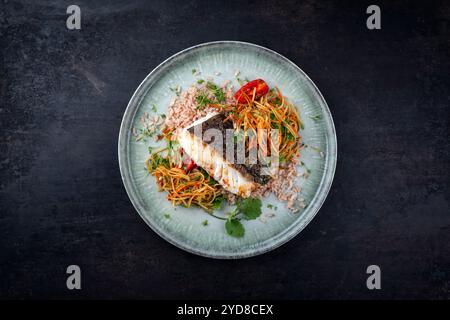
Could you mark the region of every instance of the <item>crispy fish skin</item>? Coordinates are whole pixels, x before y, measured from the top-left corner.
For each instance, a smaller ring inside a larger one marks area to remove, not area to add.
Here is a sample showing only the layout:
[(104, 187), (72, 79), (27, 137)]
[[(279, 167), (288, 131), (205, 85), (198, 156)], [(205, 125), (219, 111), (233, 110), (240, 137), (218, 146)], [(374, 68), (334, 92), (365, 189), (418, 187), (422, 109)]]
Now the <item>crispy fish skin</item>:
[(193, 127), (202, 123), (219, 114), (210, 114), (178, 132), (177, 138), (181, 146), (184, 150), (194, 162), (206, 171), (228, 191), (245, 198), (250, 196), (252, 191), (256, 189), (258, 185), (247, 173), (239, 170), (225, 159), (223, 153), (216, 150), (213, 146), (209, 145), (202, 140), (201, 137), (195, 135), (192, 129)]
[[(215, 129), (222, 133), (222, 139), (218, 139), (214, 138), (214, 141), (210, 142), (207, 144), (218, 150), (222, 150), (223, 157), (229, 160), (227, 153), (226, 142), (226, 130), (235, 130), (231, 121), (225, 121), (226, 117), (223, 113), (215, 112), (209, 114), (203, 118), (199, 119), (186, 128), (189, 132), (197, 134), (203, 139), (207, 138), (204, 133), (210, 129)], [(272, 176), (266, 174), (262, 174), (262, 170), (263, 166), (259, 163), (249, 164), (240, 163), (237, 156), (238, 152), (236, 143), (233, 147), (233, 153), (232, 155), (234, 158), (231, 164), (233, 168), (260, 184), (265, 184), (269, 182)], [(195, 128), (200, 125), (201, 123), (201, 128)], [(196, 133), (196, 129), (200, 129)], [(249, 157), (247, 153), (245, 157)]]

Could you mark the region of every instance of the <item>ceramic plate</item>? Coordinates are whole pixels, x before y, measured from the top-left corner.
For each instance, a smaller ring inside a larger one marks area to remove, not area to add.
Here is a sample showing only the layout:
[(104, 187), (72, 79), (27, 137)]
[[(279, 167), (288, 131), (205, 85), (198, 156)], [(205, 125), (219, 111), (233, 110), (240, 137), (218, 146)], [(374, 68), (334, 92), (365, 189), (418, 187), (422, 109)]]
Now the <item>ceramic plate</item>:
[[(133, 205), (142, 218), (157, 234), (178, 247), (195, 254), (215, 258), (242, 258), (261, 254), (280, 246), (294, 237), (310, 222), (319, 210), (325, 199), (331, 186), (335, 170), (337, 151), (336, 136), (331, 114), (323, 97), (316, 86), (302, 70), (286, 58), (271, 50), (254, 44), (231, 41), (220, 41), (202, 44), (184, 50), (172, 56), (155, 68), (139, 86), (129, 102), (121, 124), (118, 146), (119, 164), (124, 185)], [(184, 90), (194, 83), (199, 78), (212, 78), (219, 84), (232, 79), (235, 89), (239, 86), (236, 77), (236, 71), (240, 71), (239, 77), (243, 79), (261, 78), (266, 80), (270, 87), (278, 86), (283, 94), (298, 108), (305, 125), (302, 135), (304, 143), (311, 147), (302, 150), (301, 159), (310, 172), (309, 178), (299, 177), (297, 182), (302, 188), (299, 197), (304, 198), (306, 206), (297, 213), (291, 213), (284, 204), (276, 200), (273, 196), (263, 199), (262, 215), (259, 219), (243, 222), (245, 229), (245, 236), (241, 238), (233, 238), (224, 231), (224, 222), (209, 216), (202, 210), (197, 208), (173, 208), (163, 192), (158, 192), (154, 178), (145, 171), (144, 161), (148, 156), (148, 146), (151, 142), (136, 142), (132, 132), (133, 127), (140, 128), (139, 120), (145, 111), (150, 112), (152, 105), (156, 106), (158, 113), (167, 113), (167, 108), (174, 94), (170, 89), (179, 86)], [(278, 210), (268, 208), (266, 204), (272, 204)], [(194, 75), (192, 69), (197, 70), (200, 75)], [(202, 222), (208, 219), (208, 225), (204, 226)]]

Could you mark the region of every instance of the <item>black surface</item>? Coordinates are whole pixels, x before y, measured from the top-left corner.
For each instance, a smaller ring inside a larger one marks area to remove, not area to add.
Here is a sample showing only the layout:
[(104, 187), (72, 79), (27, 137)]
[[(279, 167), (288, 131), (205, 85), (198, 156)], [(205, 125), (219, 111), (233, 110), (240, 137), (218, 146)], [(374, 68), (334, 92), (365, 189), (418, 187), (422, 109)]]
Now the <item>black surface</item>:
[[(0, 17), (1, 83), (0, 129), (0, 298), (404, 298), (450, 298), (450, 208), (449, 59), (450, 5), (447, 1), (417, 4), (397, 1), (379, 2), (382, 12), (382, 30), (369, 31), (366, 27), (366, 8), (371, 2), (291, 2), (252, 1), (248, 4), (234, 2), (148, 1), (76, 2), (82, 10), (82, 30), (66, 30), (66, 2), (1, 1)], [(167, 243), (150, 230), (134, 210), (123, 188), (117, 163), (117, 138), (122, 115), (129, 99), (140, 82), (160, 62), (181, 49), (203, 42), (229, 39), (248, 41), (274, 49), (299, 65), (318, 85), (329, 105), (336, 125), (339, 151), (336, 175), (330, 194), (318, 215), (300, 235), (279, 249), (259, 257), (236, 261), (217, 261), (191, 255)], [(65, 270), (69, 264), (79, 264), (82, 270), (82, 290), (67, 291)], [(366, 266), (378, 264), (382, 271), (382, 290), (370, 292), (366, 287)]]

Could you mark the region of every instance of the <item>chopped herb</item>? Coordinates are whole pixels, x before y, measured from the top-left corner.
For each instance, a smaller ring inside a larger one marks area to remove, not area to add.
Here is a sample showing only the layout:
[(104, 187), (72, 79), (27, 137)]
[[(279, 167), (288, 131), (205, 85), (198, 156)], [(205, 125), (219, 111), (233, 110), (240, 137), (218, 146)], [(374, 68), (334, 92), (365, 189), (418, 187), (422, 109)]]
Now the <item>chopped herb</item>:
[(209, 80), (206, 84), (206, 88), (208, 88), (214, 95), (218, 102), (222, 102), (225, 101), (225, 95), (221, 88), (220, 89), (217, 85), (210, 81)]
[(196, 69), (192, 69), (192, 74), (194, 74), (198, 71)]
[(213, 91), (218, 89), (217, 85), (215, 84), (211, 81), (207, 81), (206, 87), (211, 90)]
[(156, 105), (154, 103), (153, 105), (152, 103), (151, 110), (156, 113), (157, 111)]
[(170, 87), (169, 89), (173, 92), (178, 96), (180, 96), (181, 92), (181, 87), (179, 86), (175, 87)]
[(201, 167), (198, 167), (198, 169), (205, 177), (205, 179), (209, 179), (210, 177), (209, 173)]
[(151, 154), (152, 154), (152, 153), (154, 149), (154, 147), (150, 146), (148, 148), (148, 153)]
[[(218, 196), (214, 199), (212, 207), (215, 210), (219, 210), (221, 207), (225, 199), (221, 194), (220, 196)], [(215, 182), (212, 180), (211, 180), (211, 181)]]
[(197, 84), (201, 84), (205, 82), (203, 79), (199, 79), (198, 81), (197, 79)]
[(164, 214), (164, 216), (166, 219), (170, 219), (171, 218), (170, 214), (166, 214), (168, 213)]
[(274, 113), (272, 111), (270, 114), (270, 119), (272, 120), (276, 120), (276, 117)]
[(273, 209), (273, 205), (271, 204), (267, 204), (267, 208), (272, 209)]
[(309, 116), (309, 118), (315, 121), (317, 121), (321, 119), (321, 115), (319, 114), (314, 116)]
[(289, 130), (286, 135), (287, 135), (287, 139), (293, 141), (295, 141), (295, 138)]
[(311, 172), (311, 170), (307, 167), (303, 161), (300, 161), (300, 166), (305, 168), (307, 173), (310, 174)]
[(198, 104), (197, 109), (201, 109), (208, 105), (209, 104), (213, 102), (206, 96), (201, 94), (197, 96), (196, 97), (196, 101)]
[(153, 172), (158, 166), (162, 165), (169, 169), (170, 165), (170, 164), (168, 159), (163, 157), (157, 153), (155, 153), (157, 152), (153, 153), (152, 158), (148, 163), (149, 163), (149, 168), (147, 169), (151, 172)]
[(234, 141), (235, 143), (242, 142), (244, 138), (244, 136), (243, 132), (239, 130), (240, 131), (236, 131), (233, 133)]
[(168, 149), (174, 151), (172, 150), (177, 150), (179, 147), (179, 142), (175, 140), (169, 140), (168, 143)]
[(203, 226), (208, 226), (208, 220), (204, 220), (202, 223)]
[[(139, 130), (140, 134), (140, 137), (136, 140), (138, 141), (142, 139), (142, 138), (149, 137), (153, 137), (153, 136), (155, 132), (151, 130), (148, 128), (144, 128)], [(145, 139), (144, 140), (145, 142)]]

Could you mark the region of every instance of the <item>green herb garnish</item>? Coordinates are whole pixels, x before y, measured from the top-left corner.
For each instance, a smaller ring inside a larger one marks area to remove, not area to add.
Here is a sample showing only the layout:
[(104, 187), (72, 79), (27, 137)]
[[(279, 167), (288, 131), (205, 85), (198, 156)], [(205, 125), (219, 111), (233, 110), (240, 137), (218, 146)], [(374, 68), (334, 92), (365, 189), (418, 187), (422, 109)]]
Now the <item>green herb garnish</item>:
[(154, 151), (153, 155), (152, 153), (152, 157), (149, 161), (149, 166), (148, 170), (151, 172), (153, 172), (158, 166), (162, 165), (167, 168), (170, 168), (170, 164), (169, 159), (165, 158), (158, 154), (159, 151)]
[(309, 116), (309, 118), (315, 121), (317, 121), (321, 119), (322, 118), (320, 114), (313, 116)]
[(197, 107), (198, 109), (206, 107), (209, 104), (213, 102), (206, 96), (202, 94), (201, 94), (197, 96), (196, 97), (196, 101), (198, 105)]
[(202, 223), (203, 226), (207, 226), (208, 224), (208, 220), (204, 220)]
[[(139, 140), (143, 138), (142, 137), (153, 137), (155, 133), (156, 132), (152, 131), (148, 128), (144, 128), (139, 130), (141, 137), (139, 139)], [(145, 142), (145, 139), (144, 140)]]
[(295, 138), (289, 130), (287, 133), (287, 139), (293, 141), (295, 141)]
[(244, 135), (242, 131), (240, 129), (239, 131), (235, 131), (233, 134), (234, 141), (235, 143), (242, 142), (244, 139)]
[(167, 144), (168, 145), (168, 149), (172, 151), (177, 150), (179, 147), (180, 146), (178, 141), (174, 140), (169, 140)]
[(225, 224), (225, 228), (227, 232), (230, 236), (239, 238), (244, 236), (245, 232), (245, 230), (241, 222), (236, 218), (231, 218), (233, 219), (228, 219)]
[(310, 174), (311, 172), (311, 171), (306, 165), (303, 161), (300, 161), (300, 166), (305, 168), (307, 173)]
[(221, 207), (225, 199), (223, 196), (224, 195), (220, 195), (218, 196), (213, 200), (212, 209), (217, 210), (219, 210)]
[(170, 214), (166, 214), (168, 213), (164, 214), (164, 216), (166, 219), (170, 219), (171, 218)]
[(209, 80), (206, 84), (206, 88), (210, 90), (214, 95), (218, 102), (221, 102), (225, 101), (225, 95), (221, 88), (220, 89), (217, 85), (210, 81)]
[(170, 87), (169, 89), (173, 92), (178, 96), (180, 96), (181, 90), (182, 89), (178, 86), (176, 87)]
[(247, 198), (242, 201), (238, 203), (238, 211), (244, 215), (246, 219), (251, 220), (258, 218), (261, 214), (261, 206), (262, 204), (260, 199), (258, 198)]
[(242, 217), (247, 220), (252, 220), (258, 218), (261, 214), (261, 200), (258, 198), (247, 198), (237, 202), (235, 209), (230, 213), (225, 225), (226, 232), (231, 236), (236, 237), (241, 237), (245, 234), (245, 229), (240, 221)]

